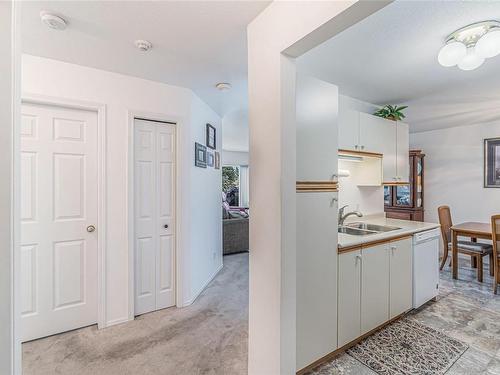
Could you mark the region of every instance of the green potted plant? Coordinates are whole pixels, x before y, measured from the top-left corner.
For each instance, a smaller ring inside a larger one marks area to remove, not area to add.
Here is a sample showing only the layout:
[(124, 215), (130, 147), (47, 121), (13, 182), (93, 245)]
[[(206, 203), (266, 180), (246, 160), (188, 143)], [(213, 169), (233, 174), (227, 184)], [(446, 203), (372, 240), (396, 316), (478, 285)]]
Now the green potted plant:
[(403, 112), (401, 112), (409, 106), (404, 106), (390, 105), (386, 105), (375, 112), (374, 115), (380, 117), (391, 120), (396, 121), (400, 121), (405, 118), (405, 116)]

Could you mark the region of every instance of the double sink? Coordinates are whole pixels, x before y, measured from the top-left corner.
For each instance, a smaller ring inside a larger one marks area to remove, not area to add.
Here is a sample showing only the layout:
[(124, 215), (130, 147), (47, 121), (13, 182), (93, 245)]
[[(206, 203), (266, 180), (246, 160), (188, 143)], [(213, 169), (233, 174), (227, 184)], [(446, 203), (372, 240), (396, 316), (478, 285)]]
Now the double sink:
[(374, 234), (396, 230), (400, 229), (402, 228), (392, 226), (388, 226), (358, 222), (352, 222), (338, 227), (338, 232), (341, 233), (360, 236)]

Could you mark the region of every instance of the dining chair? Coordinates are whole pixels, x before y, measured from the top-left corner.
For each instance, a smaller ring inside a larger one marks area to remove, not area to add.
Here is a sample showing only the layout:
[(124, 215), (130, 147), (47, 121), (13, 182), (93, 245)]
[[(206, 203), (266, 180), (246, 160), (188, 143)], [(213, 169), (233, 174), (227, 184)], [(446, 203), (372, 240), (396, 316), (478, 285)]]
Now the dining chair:
[[(490, 257), (490, 275), (494, 275), (494, 270), (492, 266), (493, 252), (493, 248), (491, 244), (482, 243), (471, 241), (459, 240), (457, 246), (458, 252), (464, 254), (471, 256), (471, 264), (477, 264), (477, 277), (479, 282), (483, 282), (483, 257), (489, 255)], [(451, 230), (452, 224), (450, 207), (445, 205), (438, 207), (438, 215), (441, 228), (441, 232), (444, 248), (444, 252), (440, 267), (440, 270), (442, 270), (446, 262), (449, 252), (452, 251), (452, 245)]]
[[(494, 287), (494, 294), (497, 294), (498, 286), (500, 282), (500, 257), (499, 259), (500, 253), (500, 215), (494, 215), (491, 219), (492, 230), (493, 252), (493, 259), (494, 275), (493, 279)], [(490, 267), (492, 266), (490, 262)]]

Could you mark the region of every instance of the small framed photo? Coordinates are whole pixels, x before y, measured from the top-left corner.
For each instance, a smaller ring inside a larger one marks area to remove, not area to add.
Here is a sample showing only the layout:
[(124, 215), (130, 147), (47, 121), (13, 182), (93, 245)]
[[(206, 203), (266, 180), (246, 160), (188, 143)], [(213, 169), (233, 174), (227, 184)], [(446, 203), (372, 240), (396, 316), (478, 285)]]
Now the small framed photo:
[(216, 151), (215, 154), (215, 169), (220, 169), (220, 153)]
[(492, 138), (484, 140), (484, 188), (500, 188), (500, 137), (498, 138)]
[(207, 123), (206, 126), (206, 145), (207, 147), (215, 150), (216, 148), (216, 128), (211, 125)]
[(207, 152), (207, 166), (210, 167), (214, 167), (214, 154), (211, 152)]
[(195, 166), (203, 168), (207, 168), (207, 151), (206, 146), (203, 145), (195, 142)]

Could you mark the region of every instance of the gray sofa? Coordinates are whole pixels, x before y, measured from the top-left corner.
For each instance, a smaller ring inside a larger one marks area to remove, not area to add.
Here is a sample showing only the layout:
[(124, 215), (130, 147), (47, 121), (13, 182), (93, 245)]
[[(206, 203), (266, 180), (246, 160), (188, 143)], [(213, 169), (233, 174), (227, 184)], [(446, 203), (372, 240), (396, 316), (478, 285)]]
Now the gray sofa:
[(224, 255), (242, 252), (245, 252), (249, 250), (249, 219), (240, 217), (241, 218), (231, 218), (223, 219), (223, 253)]

